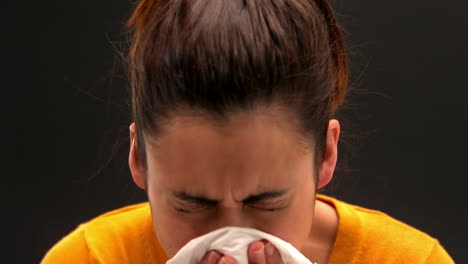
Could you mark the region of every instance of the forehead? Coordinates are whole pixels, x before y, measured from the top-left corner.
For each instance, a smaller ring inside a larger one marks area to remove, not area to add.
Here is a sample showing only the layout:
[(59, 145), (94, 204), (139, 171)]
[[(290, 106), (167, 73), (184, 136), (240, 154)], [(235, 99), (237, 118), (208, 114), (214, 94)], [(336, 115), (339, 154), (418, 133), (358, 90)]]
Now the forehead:
[(167, 188), (178, 191), (187, 191), (193, 193), (204, 193), (211, 192), (212, 197), (219, 196), (219, 190), (234, 191), (241, 197), (248, 192), (289, 187), (299, 180), (300, 175), (305, 174), (298, 172), (305, 166), (310, 166), (313, 159), (311, 151), (306, 153), (293, 126), (282, 116), (265, 113), (245, 113), (236, 115), (226, 122), (218, 122), (202, 116), (184, 115), (174, 116), (157, 141), (149, 141), (146, 147), (148, 159), (148, 169), (149, 177), (156, 177), (161, 185)]

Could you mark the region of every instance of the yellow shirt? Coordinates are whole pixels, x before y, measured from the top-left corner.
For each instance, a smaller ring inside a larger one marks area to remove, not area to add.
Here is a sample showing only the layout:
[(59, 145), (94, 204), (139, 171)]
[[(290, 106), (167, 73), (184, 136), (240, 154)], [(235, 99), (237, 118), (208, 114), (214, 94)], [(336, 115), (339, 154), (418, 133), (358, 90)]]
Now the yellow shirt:
[[(429, 263), (438, 264), (449, 264), (454, 262), (436, 239), (381, 212), (364, 208), (346, 203), (324, 195), (317, 195), (317, 199), (327, 202), (335, 207), (339, 217), (339, 225), (336, 239), (328, 264), (371, 264), (384, 264), (388, 263), (409, 264)], [(158, 241), (153, 229), (150, 210), (148, 202), (125, 207), (109, 212), (81, 225), (75, 230), (57, 243), (45, 256), (41, 263), (45, 264), (68, 263), (134, 263), (165, 263), (168, 258)]]

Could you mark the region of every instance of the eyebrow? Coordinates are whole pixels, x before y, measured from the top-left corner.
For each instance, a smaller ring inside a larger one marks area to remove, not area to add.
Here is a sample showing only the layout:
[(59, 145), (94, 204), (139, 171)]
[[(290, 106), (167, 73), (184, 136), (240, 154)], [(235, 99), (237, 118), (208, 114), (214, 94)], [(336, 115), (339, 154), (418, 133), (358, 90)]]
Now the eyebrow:
[[(250, 195), (247, 197), (241, 200), (244, 203), (249, 203), (261, 201), (281, 197), (288, 193), (290, 190), (274, 190), (272, 191), (268, 191)], [(189, 202), (199, 204), (214, 206), (219, 202), (218, 200), (210, 199), (206, 197), (192, 195), (185, 192), (172, 192), (173, 196), (179, 199)]]

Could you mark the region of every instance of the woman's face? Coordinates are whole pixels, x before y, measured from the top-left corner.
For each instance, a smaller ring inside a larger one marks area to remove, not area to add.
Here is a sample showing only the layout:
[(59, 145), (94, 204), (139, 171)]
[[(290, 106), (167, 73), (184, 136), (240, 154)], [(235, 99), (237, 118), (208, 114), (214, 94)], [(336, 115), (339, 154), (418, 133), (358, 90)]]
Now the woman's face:
[(163, 134), (157, 138), (157, 142), (146, 140), (147, 165), (143, 174), (147, 177), (145, 185), (151, 207), (154, 228), (159, 240), (170, 258), (190, 240), (213, 230), (226, 226), (238, 226), (255, 228), (282, 238), (300, 249), (304, 246), (309, 236), (313, 222), (315, 194), (313, 151), (306, 151), (293, 127), (288, 127), (288, 120), (272, 114), (246, 114), (237, 114), (230, 122), (221, 124), (206, 118), (190, 116), (177, 116), (166, 126)]

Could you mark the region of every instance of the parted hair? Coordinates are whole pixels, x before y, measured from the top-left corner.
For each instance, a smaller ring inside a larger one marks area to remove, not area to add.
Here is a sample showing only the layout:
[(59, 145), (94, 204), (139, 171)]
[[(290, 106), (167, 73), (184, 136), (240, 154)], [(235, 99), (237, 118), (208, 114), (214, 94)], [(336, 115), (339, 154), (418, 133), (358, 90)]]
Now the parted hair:
[(141, 159), (145, 161), (144, 141), (148, 136), (155, 137), (162, 131), (164, 121), (180, 109), (191, 109), (219, 120), (227, 120), (233, 112), (252, 110), (260, 106), (277, 105), (293, 113), (298, 125), (297, 130), (314, 146), (318, 164), (322, 159), (328, 122), (344, 100), (348, 84), (348, 69), (341, 30), (328, 0), (140, 0), (127, 23), (131, 33), (131, 44), (128, 54), (128, 69), (132, 100), (132, 116), (137, 128), (137, 135)]

